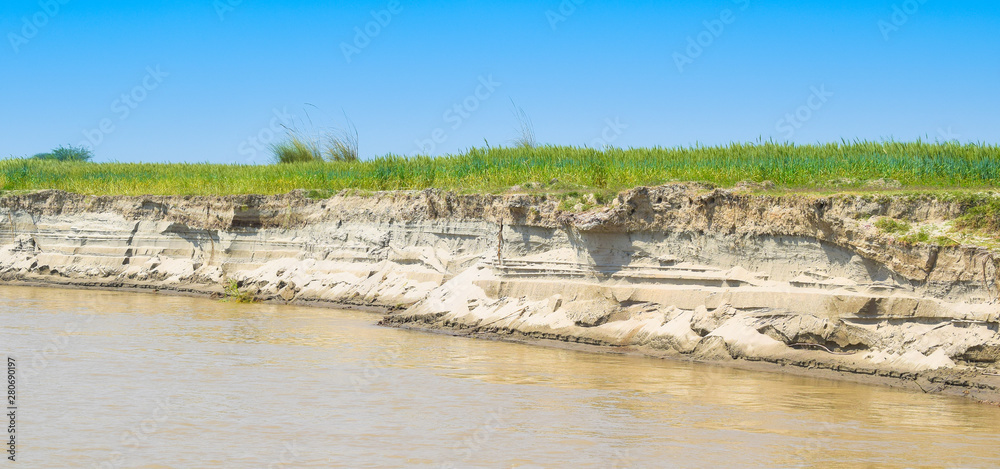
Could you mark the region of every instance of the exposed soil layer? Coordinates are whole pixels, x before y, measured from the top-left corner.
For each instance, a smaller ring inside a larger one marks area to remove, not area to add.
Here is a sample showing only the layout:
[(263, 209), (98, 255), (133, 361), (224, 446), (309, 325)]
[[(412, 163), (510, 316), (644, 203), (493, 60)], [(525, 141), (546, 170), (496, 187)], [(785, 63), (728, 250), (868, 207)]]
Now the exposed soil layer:
[(581, 213), (562, 211), (557, 197), (538, 195), (460, 195), (435, 191), (340, 195), (324, 200), (311, 200), (302, 191), (278, 196), (164, 197), (94, 197), (51, 191), (0, 197), (0, 277), (4, 282), (223, 296), (226, 288), (264, 300), (376, 307), (389, 310), (382, 324), (494, 338), (579, 344), (610, 350), (822, 375), (836, 378), (884, 382), (922, 391), (955, 393), (989, 401), (1000, 401), (1000, 331), (996, 258), (989, 248), (971, 244), (939, 245), (899, 239), (874, 227), (876, 217), (888, 217), (923, 226), (945, 227), (970, 208), (959, 201), (897, 196), (769, 196), (690, 185), (671, 185), (625, 191), (607, 205)]

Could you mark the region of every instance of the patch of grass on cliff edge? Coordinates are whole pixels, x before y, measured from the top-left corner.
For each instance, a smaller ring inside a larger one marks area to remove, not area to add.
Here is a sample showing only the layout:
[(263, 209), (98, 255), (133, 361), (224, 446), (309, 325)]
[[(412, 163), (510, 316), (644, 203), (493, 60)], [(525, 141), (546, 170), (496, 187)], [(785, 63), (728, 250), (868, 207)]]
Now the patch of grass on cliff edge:
[(876, 228), (885, 233), (890, 234), (901, 234), (908, 233), (912, 228), (908, 223), (890, 218), (880, 218), (875, 224)]
[(0, 191), (55, 189), (94, 195), (195, 195), (276, 194), (298, 189), (329, 192), (355, 188), (362, 191), (442, 189), (463, 192), (502, 192), (513, 186), (554, 180), (582, 190), (610, 191), (682, 181), (696, 181), (730, 188), (740, 181), (771, 181), (781, 189), (830, 189), (835, 181), (837, 190), (873, 190), (864, 185), (869, 181), (898, 181), (900, 188), (938, 189), (995, 187), (1000, 179), (1000, 149), (997, 145), (912, 142), (868, 142), (860, 141), (798, 146), (790, 143), (736, 143), (715, 147), (639, 148), (598, 150), (589, 148), (557, 146), (502, 148), (473, 148), (463, 153), (438, 157), (388, 155), (364, 161), (342, 162), (316, 161), (262, 166), (201, 164), (81, 163), (25, 159), (0, 160)]
[(1000, 199), (993, 198), (993, 199), (972, 207), (967, 210), (965, 214), (956, 220), (955, 227), (959, 229), (982, 231), (989, 234), (996, 235), (1000, 234)]

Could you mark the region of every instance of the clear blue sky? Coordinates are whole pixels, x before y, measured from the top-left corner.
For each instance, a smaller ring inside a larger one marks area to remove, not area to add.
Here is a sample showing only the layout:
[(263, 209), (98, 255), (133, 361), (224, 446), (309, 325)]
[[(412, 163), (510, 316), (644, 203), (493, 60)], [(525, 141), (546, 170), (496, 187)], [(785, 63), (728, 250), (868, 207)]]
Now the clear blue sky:
[[(805, 143), (850, 139), (1000, 141), (1000, 8), (995, 1), (894, 0), (794, 1), (720, 0), (694, 2), (566, 0), (484, 2), (384, 1), (355, 2), (238, 0), (160, 2), (53, 0), (7, 0), (1, 8), (0, 155), (26, 156), (64, 144), (95, 142), (97, 161), (266, 162), (268, 156), (253, 147), (267, 143), (277, 113), (289, 124), (307, 131), (343, 126), (345, 112), (359, 130), (362, 157), (424, 151), (435, 156), (474, 146), (507, 144), (518, 135), (512, 100), (532, 118), (539, 142), (563, 145), (672, 146), (772, 139)], [(355, 27), (379, 34), (359, 38)]]

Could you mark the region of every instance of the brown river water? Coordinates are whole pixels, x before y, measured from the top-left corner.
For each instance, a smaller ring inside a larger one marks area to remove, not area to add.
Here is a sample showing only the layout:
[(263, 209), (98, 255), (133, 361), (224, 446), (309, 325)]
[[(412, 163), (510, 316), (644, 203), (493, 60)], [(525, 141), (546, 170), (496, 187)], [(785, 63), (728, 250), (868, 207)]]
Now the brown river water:
[(231, 304), (205, 299), (105, 292), (0, 287), (0, 352), (17, 359), (17, 462), (0, 461), (0, 467), (151, 467), (291, 468), (296, 467), (528, 467), (1000, 467), (1000, 409), (957, 398), (691, 363), (452, 337), (376, 326), (378, 314), (291, 306)]

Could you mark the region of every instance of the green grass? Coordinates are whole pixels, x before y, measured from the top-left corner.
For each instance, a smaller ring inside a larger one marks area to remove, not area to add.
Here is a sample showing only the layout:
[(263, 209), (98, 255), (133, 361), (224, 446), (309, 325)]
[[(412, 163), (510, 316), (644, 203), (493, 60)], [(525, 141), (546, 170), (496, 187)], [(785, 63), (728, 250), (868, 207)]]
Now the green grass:
[(911, 226), (908, 223), (890, 218), (880, 218), (875, 224), (876, 228), (885, 233), (890, 234), (903, 234), (907, 233), (911, 230)]
[(309, 136), (291, 129), (286, 139), (270, 147), (273, 157), (273, 162), (281, 164), (319, 162), (327, 161), (332, 162), (356, 162), (358, 158), (358, 135), (352, 124), (349, 130), (328, 133), (325, 138), (325, 148), (321, 144), (319, 138)]
[(931, 236), (929, 232), (925, 229), (920, 230), (901, 238), (903, 241), (914, 244), (919, 243), (929, 243), (931, 240)]
[(335, 162), (355, 162), (359, 160), (359, 138), (357, 130), (348, 118), (348, 127), (344, 130), (337, 131), (327, 136), (327, 144), (326, 157), (328, 161)]
[(934, 244), (941, 246), (955, 246), (959, 244), (958, 242), (953, 239), (949, 237), (943, 236), (939, 236), (933, 239)]
[(318, 146), (314, 144), (295, 136), (271, 146), (271, 150), (277, 163), (301, 163), (323, 161), (322, 154)]
[(231, 279), (224, 283), (224, 296), (222, 301), (226, 302), (247, 303), (255, 303), (259, 301), (254, 294), (240, 290), (238, 281)]
[(993, 235), (1000, 234), (1000, 199), (993, 198), (971, 207), (966, 212), (963, 216), (956, 220), (955, 227), (960, 229), (976, 231), (981, 231)]
[(602, 151), (588, 148), (546, 146), (531, 148), (473, 148), (461, 154), (438, 157), (403, 157), (390, 155), (366, 161), (329, 162), (315, 161), (264, 166), (196, 164), (79, 163), (23, 159), (0, 160), (0, 190), (60, 189), (84, 194), (107, 195), (175, 194), (180, 195), (273, 194), (304, 188), (317, 194), (348, 189), (367, 191), (437, 188), (462, 192), (501, 192), (512, 186), (535, 182), (546, 184), (556, 178), (558, 186), (603, 193), (644, 185), (657, 185), (673, 181), (696, 181), (730, 187), (741, 181), (772, 181), (780, 191), (806, 189), (872, 192), (864, 183), (884, 178), (901, 182), (903, 190), (991, 188), (1000, 183), (1000, 149), (997, 145), (911, 142), (843, 142), (817, 145), (800, 145), (769, 143), (750, 144), (738, 143), (717, 147), (610, 149)]

